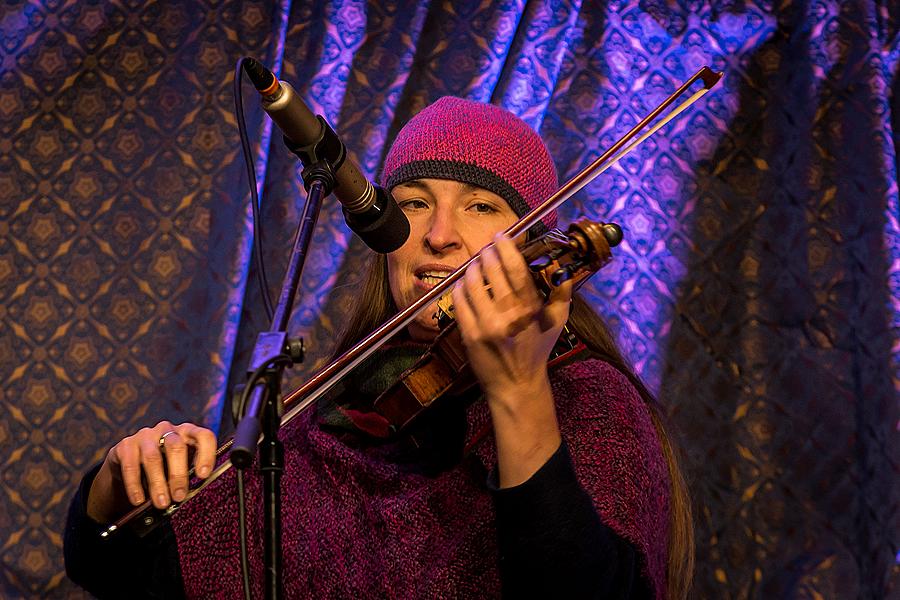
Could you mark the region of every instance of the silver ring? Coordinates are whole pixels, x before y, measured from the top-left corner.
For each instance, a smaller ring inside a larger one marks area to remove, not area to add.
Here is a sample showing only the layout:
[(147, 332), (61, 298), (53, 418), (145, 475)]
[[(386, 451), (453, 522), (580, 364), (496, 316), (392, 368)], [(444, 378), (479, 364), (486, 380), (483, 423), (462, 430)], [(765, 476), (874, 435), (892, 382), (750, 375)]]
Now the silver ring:
[(176, 430), (170, 430), (162, 435), (158, 440), (158, 444), (160, 448), (163, 448), (165, 443), (166, 437), (170, 436), (168, 435), (176, 434)]

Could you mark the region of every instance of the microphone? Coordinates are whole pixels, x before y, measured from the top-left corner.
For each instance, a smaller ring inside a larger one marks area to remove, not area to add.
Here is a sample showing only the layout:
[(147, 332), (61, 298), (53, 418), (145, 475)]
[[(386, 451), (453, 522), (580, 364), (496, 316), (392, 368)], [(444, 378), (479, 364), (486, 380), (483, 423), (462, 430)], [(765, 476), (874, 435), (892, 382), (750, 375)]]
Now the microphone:
[(262, 97), (262, 107), (284, 134), (286, 144), (308, 167), (314, 150), (328, 160), (334, 170), (335, 187), (332, 194), (340, 201), (347, 226), (371, 249), (380, 253), (391, 252), (401, 247), (409, 236), (409, 222), (390, 193), (379, 186), (375, 186), (363, 176), (354, 162), (347, 156), (346, 148), (324, 118), (314, 115), (292, 87), (288, 83), (278, 80), (271, 71), (253, 58), (247, 57), (242, 64), (254, 86)]

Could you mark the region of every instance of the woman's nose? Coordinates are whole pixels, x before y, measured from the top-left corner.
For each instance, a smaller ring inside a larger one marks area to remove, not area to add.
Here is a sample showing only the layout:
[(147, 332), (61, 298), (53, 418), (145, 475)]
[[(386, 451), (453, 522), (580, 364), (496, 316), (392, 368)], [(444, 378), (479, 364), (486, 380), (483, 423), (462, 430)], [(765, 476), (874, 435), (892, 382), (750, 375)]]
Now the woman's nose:
[(461, 238), (457, 221), (454, 216), (451, 210), (443, 207), (438, 207), (434, 211), (430, 220), (428, 229), (425, 236), (425, 242), (433, 251), (444, 251), (461, 246)]

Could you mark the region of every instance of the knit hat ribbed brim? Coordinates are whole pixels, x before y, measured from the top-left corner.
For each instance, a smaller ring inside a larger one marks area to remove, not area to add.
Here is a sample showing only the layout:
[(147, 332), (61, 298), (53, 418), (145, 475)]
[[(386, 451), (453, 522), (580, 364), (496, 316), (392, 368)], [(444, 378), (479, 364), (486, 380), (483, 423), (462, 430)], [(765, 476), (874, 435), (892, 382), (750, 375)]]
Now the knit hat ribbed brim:
[[(455, 180), (483, 188), (501, 196), (520, 217), (552, 195), (559, 186), (555, 166), (543, 141), (524, 121), (503, 108), (454, 97), (442, 97), (413, 117), (399, 132), (386, 158), (381, 179), (382, 186), (388, 189), (416, 179), (430, 178)], [(556, 226), (557, 216), (555, 211), (541, 221), (548, 229)]]

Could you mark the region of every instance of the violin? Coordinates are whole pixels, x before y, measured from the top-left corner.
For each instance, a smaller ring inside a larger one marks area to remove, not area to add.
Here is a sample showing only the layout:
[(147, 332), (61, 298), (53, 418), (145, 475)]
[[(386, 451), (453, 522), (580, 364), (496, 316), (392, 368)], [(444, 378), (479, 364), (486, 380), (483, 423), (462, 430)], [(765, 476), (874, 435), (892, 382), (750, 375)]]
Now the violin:
[[(454, 316), (449, 292), (438, 300), (437, 322), (440, 332), (427, 351), (386, 390), (373, 403), (373, 412), (385, 420), (386, 430), (392, 434), (402, 431), (442, 396), (461, 394), (478, 383), (470, 366)], [(619, 244), (623, 237), (622, 229), (615, 223), (599, 223), (583, 219), (571, 225), (565, 233), (554, 230), (526, 244), (521, 251), (540, 293), (547, 299), (553, 289), (571, 280), (576, 287), (582, 284), (587, 278), (612, 260), (611, 248)], [(553, 353), (557, 355), (574, 347), (565, 330)]]
[[(503, 233), (510, 238), (518, 237), (564, 203), (599, 175), (703, 96), (721, 79), (722, 73), (713, 71), (708, 67), (703, 67), (601, 155), (567, 182), (549, 198), (528, 213)], [(306, 383), (283, 397), (282, 427), (311, 406), (352, 370), (410, 324), (421, 312), (448, 292), (480, 255), (475, 255), (423, 296), (380, 326), (339, 357), (309, 378)], [(567, 232), (568, 241), (558, 245), (552, 236), (546, 236), (537, 242), (541, 251), (526, 250), (537, 253), (531, 258), (540, 279), (546, 284), (561, 284), (566, 278), (585, 277), (594, 272), (582, 266), (583, 261), (600, 261), (601, 266), (611, 258), (609, 247), (615, 239), (621, 240), (621, 229), (616, 235), (614, 224), (589, 224), (579, 229), (582, 220)], [(156, 509), (149, 500), (129, 512), (101, 532), (101, 538), (107, 538), (124, 526), (142, 537), (231, 468), (231, 460), (223, 459), (208, 477), (189, 490), (184, 500), (163, 510)], [(662, 113), (699, 81), (704, 85), (660, 119)], [(401, 411), (395, 420), (400, 427), (413, 420), (418, 413)], [(233, 445), (233, 439), (224, 443), (216, 452), (217, 459), (224, 457)], [(462, 363), (448, 351), (446, 355), (458, 366)]]

